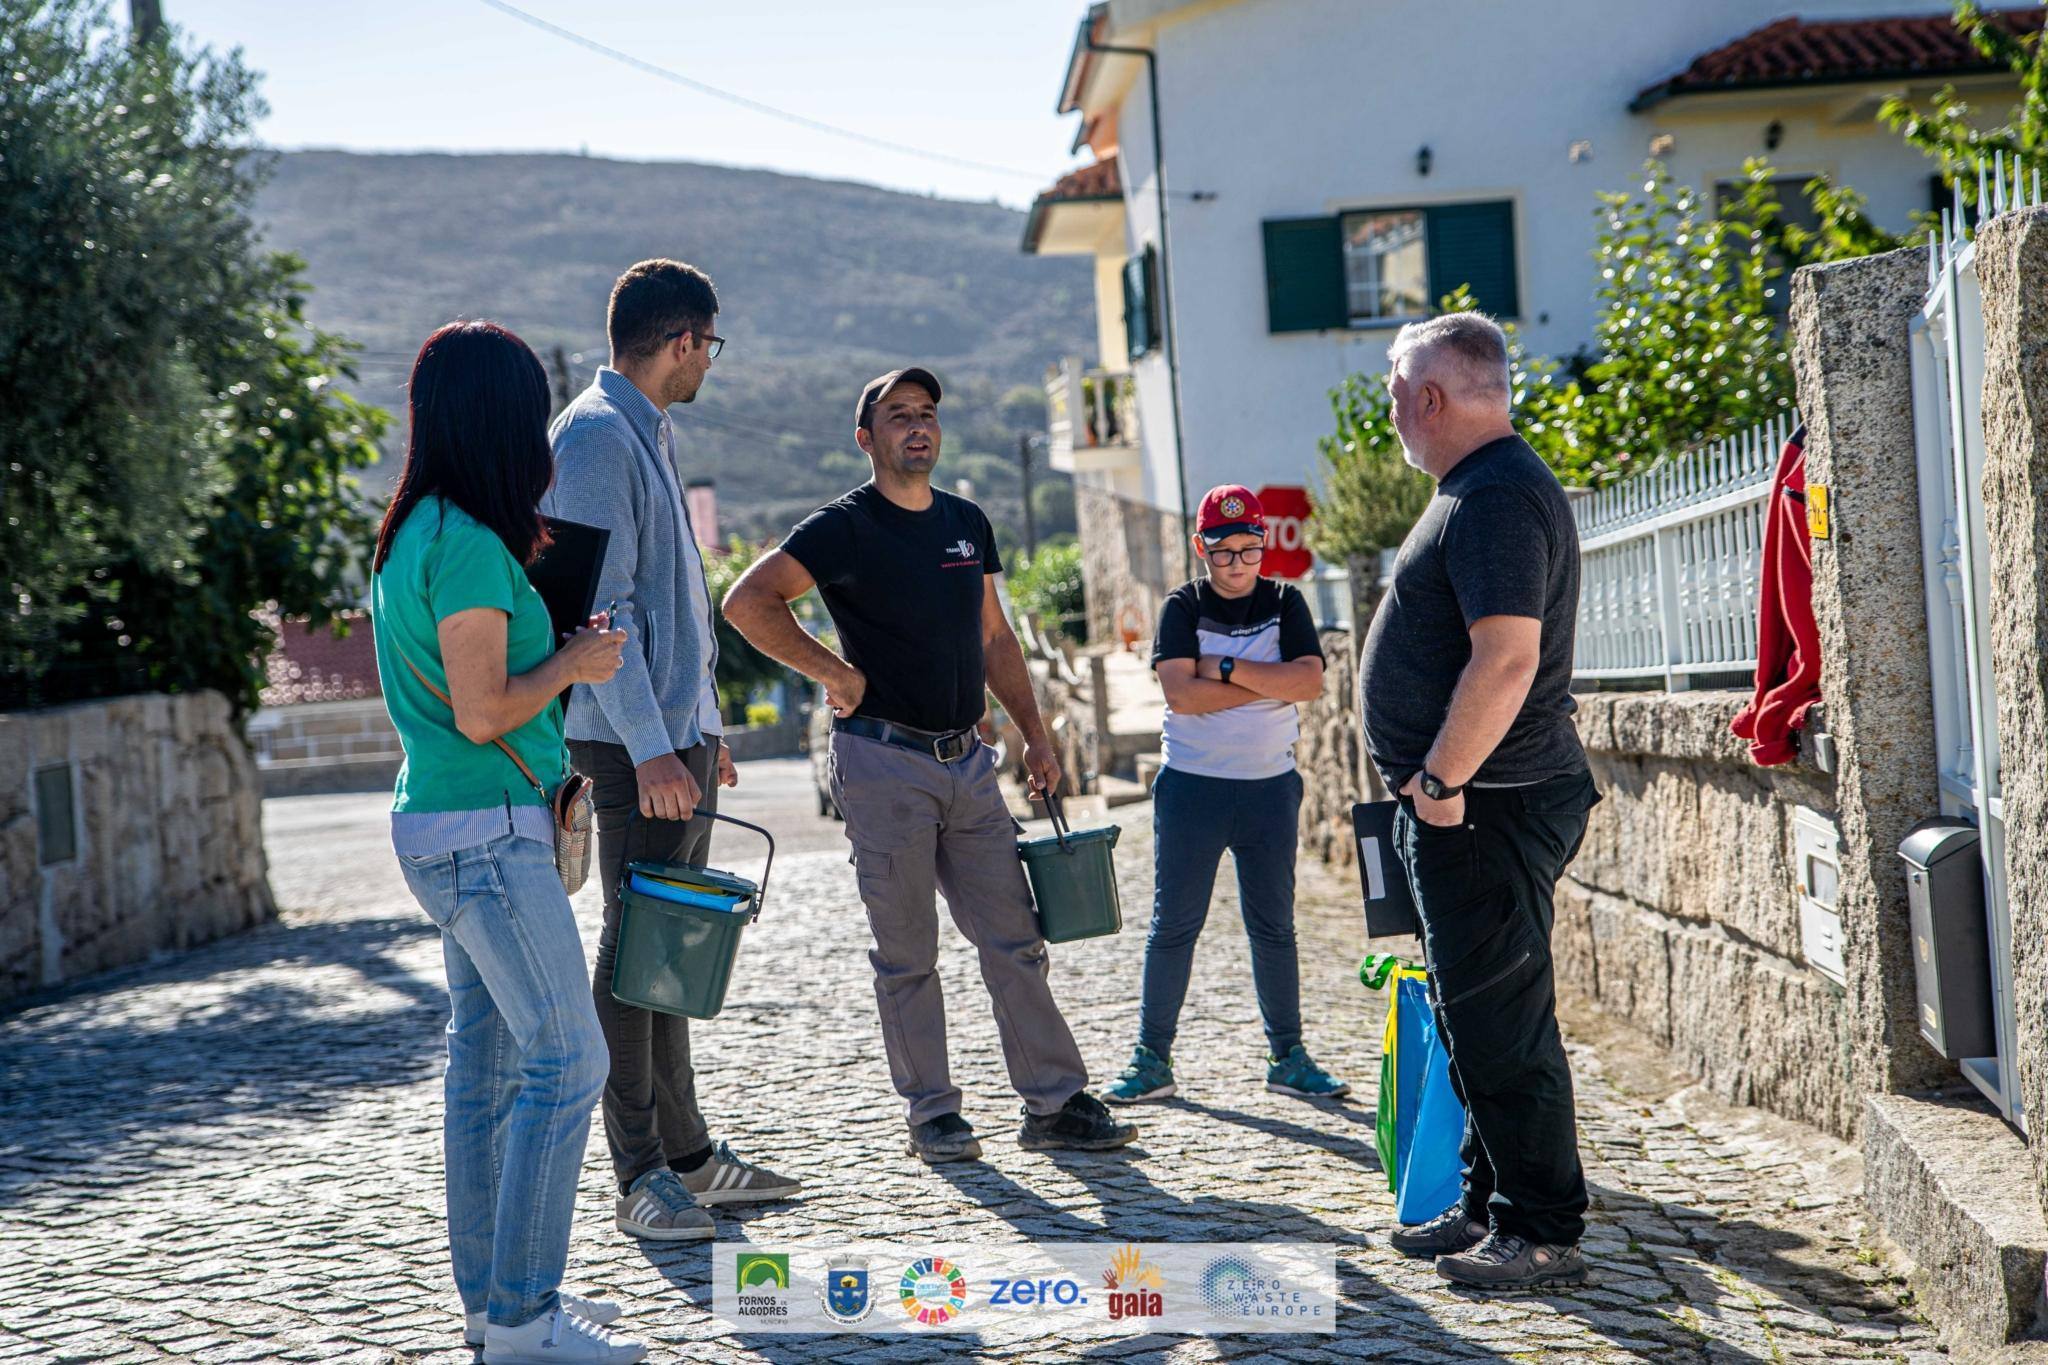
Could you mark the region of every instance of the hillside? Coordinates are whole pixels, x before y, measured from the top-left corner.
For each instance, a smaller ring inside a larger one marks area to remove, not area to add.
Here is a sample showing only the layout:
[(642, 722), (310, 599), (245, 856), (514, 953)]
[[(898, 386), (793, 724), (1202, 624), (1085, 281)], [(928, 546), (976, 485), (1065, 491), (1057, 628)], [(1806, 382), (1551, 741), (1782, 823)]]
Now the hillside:
[[(513, 328), (547, 360), (557, 344), (570, 354), (579, 386), (605, 357), (604, 310), (613, 277), (634, 260), (665, 254), (705, 268), (719, 289), (725, 349), (696, 404), (675, 410), (686, 475), (716, 478), (725, 526), (753, 535), (775, 534), (812, 507), (866, 477), (867, 463), (851, 442), (851, 406), (861, 382), (899, 363), (926, 363), (946, 382), (944, 479), (968, 475), (999, 525), (1021, 526), (1016, 469), (1017, 431), (1043, 428), (1042, 405), (1000, 405), (1011, 388), (1038, 385), (1047, 364), (1061, 354), (1092, 352), (1092, 290), (1085, 261), (1026, 257), (1018, 251), (1023, 215), (1000, 206), (933, 199), (855, 184), (680, 162), (632, 163), (566, 155), (373, 155), (319, 151), (280, 154), (256, 206), (269, 246), (299, 254), (309, 263), (312, 320), (363, 345), (361, 396), (402, 416), (404, 374), (421, 339), (452, 317), (491, 317)], [(379, 487), (394, 473), (404, 437), (402, 419), (391, 436)]]

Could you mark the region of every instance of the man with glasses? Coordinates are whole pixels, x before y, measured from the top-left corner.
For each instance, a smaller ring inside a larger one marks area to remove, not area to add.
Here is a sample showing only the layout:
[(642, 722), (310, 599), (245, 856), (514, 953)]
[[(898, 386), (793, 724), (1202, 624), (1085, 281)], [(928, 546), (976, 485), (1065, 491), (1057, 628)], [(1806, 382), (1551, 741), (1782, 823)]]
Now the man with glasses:
[(596, 601), (613, 604), (613, 626), (629, 634), (622, 667), (610, 683), (573, 689), (565, 726), (575, 767), (593, 780), (605, 915), (592, 986), (612, 1062), (602, 1108), (619, 1194), (614, 1214), (620, 1231), (646, 1240), (709, 1239), (715, 1228), (704, 1206), (782, 1198), (797, 1192), (799, 1183), (739, 1159), (725, 1142), (713, 1143), (698, 1105), (686, 1019), (622, 1004), (610, 992), (620, 926), (620, 885), (625, 864), (637, 858), (702, 865), (708, 857), (717, 785), (737, 786), (737, 772), (720, 736), (713, 606), (683, 491), (670, 404), (693, 402), (724, 340), (713, 333), (719, 302), (709, 277), (689, 264), (656, 258), (632, 266), (615, 284), (607, 313), (611, 361), (557, 418), (551, 431), (558, 472), (544, 509), (551, 515), (611, 530)]
[(1155, 898), (1143, 969), (1138, 1043), (1131, 1061), (1104, 1098), (1123, 1105), (1175, 1095), (1172, 1051), (1197, 939), (1205, 923), (1221, 858), (1227, 849), (1234, 858), (1242, 913), (1250, 943), (1253, 980), (1267, 1040), (1266, 1088), (1311, 1100), (1340, 1096), (1350, 1089), (1315, 1063), (1302, 1044), (1294, 915), (1294, 869), (1303, 785), (1292, 755), (1299, 728), (1294, 706), (1320, 696), (1325, 665), (1311, 612), (1298, 589), (1260, 576), (1266, 529), (1258, 497), (1240, 484), (1212, 488), (1201, 502), (1193, 542), (1209, 573), (1175, 590), (1162, 610), (1152, 659), (1168, 704), (1162, 729), (1163, 766), (1154, 784)]

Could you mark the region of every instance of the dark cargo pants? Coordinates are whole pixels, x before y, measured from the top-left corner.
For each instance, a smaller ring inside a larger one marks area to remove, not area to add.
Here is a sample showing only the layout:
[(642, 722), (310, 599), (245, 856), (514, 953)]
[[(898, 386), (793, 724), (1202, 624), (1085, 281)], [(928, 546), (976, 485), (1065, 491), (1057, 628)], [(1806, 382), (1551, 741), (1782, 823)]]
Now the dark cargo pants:
[(1577, 1147), (1572, 1079), (1556, 1021), (1554, 973), (1550, 947), (1556, 881), (1579, 850), (1590, 809), (1600, 799), (1589, 774), (1581, 772), (1514, 789), (1467, 788), (1465, 824), (1435, 827), (1415, 817), (1412, 801), (1403, 797), (1395, 835), (1420, 917), (1434, 1012), (1449, 1055), (1451, 1081), (1468, 1114), (1461, 1151), (1464, 1209), (1496, 1231), (1552, 1245), (1574, 1245), (1583, 1233), (1587, 1195)]

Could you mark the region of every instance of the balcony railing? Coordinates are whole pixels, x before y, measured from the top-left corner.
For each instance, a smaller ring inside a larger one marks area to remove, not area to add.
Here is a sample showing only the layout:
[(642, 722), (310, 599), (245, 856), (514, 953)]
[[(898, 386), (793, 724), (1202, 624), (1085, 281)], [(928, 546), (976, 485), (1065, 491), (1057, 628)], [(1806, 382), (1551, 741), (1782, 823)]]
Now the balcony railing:
[(1047, 370), (1046, 383), (1050, 464), (1056, 469), (1067, 472), (1138, 467), (1142, 450), (1135, 386), (1130, 373), (1086, 368), (1078, 358), (1068, 357)]

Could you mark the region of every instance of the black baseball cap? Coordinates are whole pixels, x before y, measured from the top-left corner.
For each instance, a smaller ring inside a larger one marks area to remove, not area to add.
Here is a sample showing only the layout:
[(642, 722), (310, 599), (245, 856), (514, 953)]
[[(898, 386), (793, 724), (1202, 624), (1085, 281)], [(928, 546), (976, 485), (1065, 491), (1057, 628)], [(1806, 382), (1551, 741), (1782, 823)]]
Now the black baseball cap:
[(941, 399), (940, 383), (930, 371), (921, 367), (912, 366), (891, 371), (872, 380), (864, 388), (856, 404), (856, 429), (869, 427), (872, 408), (899, 384), (907, 382), (916, 384), (926, 389), (936, 405)]

